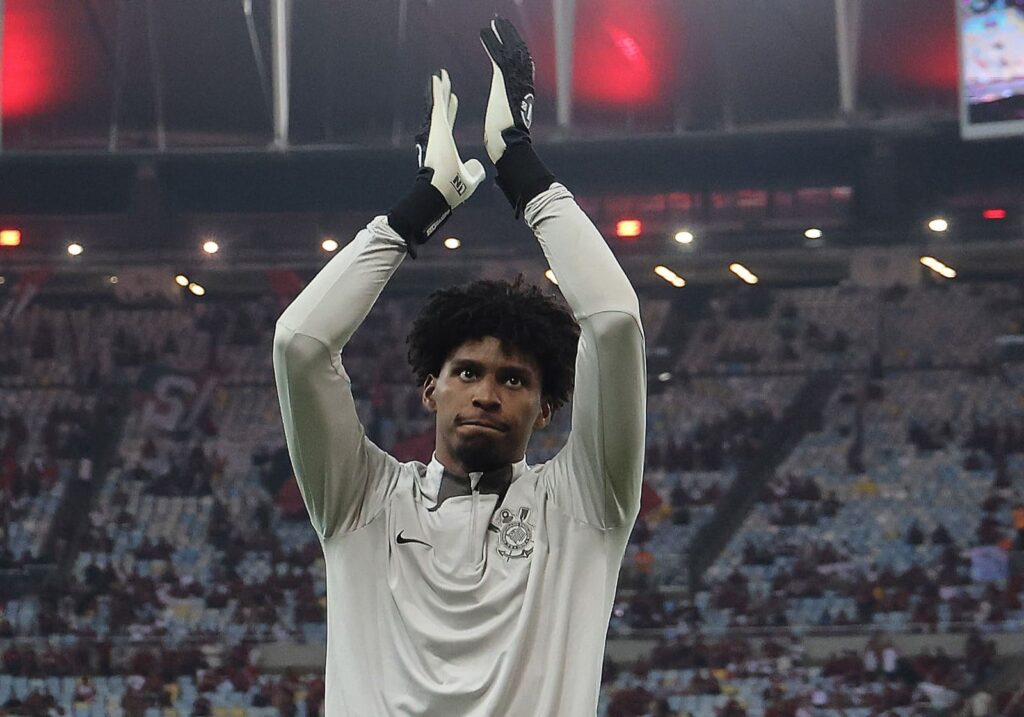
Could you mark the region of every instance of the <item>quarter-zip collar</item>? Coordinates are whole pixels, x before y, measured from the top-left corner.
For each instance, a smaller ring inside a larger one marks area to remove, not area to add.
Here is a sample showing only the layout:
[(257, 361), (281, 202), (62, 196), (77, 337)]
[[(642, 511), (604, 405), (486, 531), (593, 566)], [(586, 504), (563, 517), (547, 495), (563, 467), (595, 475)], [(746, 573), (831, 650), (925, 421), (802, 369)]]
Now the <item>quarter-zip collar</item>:
[(448, 470), (439, 462), (434, 454), (426, 469), (421, 491), (424, 496), (435, 503), (431, 511), (436, 511), (450, 497), (471, 495), (475, 493), (499, 495), (499, 504), (509, 485), (526, 470), (527, 464), (525, 457), (518, 462), (486, 472), (472, 472), (466, 477), (458, 476)]

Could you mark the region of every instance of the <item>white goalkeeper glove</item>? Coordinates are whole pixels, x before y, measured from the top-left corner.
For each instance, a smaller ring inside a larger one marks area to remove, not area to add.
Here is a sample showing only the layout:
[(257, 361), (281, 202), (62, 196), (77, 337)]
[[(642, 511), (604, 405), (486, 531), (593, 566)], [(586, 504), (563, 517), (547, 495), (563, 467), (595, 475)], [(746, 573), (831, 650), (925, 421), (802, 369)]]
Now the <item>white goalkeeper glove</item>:
[(416, 257), (415, 247), (426, 242), (450, 216), (453, 209), (468, 199), (487, 175), (482, 165), (477, 159), (462, 161), (453, 137), (453, 130), (458, 108), (458, 98), (451, 90), (451, 82), (447, 71), (442, 69), (432, 75), (427, 96), (427, 108), (423, 124), (415, 139), (419, 169), (412, 191), (396, 204), (388, 214), (389, 224), (405, 239), (410, 256)]

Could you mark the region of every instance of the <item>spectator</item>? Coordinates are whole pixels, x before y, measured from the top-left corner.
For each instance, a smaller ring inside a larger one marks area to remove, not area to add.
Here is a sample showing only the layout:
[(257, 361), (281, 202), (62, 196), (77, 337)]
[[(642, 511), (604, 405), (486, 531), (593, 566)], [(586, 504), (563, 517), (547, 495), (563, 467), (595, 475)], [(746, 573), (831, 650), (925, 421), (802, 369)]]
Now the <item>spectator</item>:
[(977, 690), (967, 701), (965, 707), (962, 713), (965, 717), (990, 717), (995, 714), (994, 710), (995, 704), (992, 696), (987, 692), (983, 690)]
[(924, 540), (924, 535), (917, 521), (915, 519), (906, 533), (906, 541), (909, 545), (913, 545), (915, 546), (923, 544)]
[(940, 522), (932, 533), (931, 538), (932, 545), (948, 545), (952, 543), (952, 539), (945, 526)]
[(1013, 549), (1019, 551), (1024, 551), (1024, 503), (1018, 503), (1014, 508), (1012, 514), (1012, 521), (1015, 533), (1013, 544)]
[(94, 701), (96, 694), (95, 689), (91, 683), (88, 676), (84, 676), (79, 679), (74, 692), (74, 700), (77, 705), (90, 705)]

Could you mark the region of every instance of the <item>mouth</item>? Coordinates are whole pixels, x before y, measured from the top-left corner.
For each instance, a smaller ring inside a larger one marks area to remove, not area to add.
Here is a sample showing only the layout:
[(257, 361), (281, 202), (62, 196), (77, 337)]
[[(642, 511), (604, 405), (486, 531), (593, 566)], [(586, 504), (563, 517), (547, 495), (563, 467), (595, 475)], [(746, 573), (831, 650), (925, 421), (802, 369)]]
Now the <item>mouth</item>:
[(498, 432), (506, 432), (507, 428), (501, 424), (489, 421), (474, 419), (467, 420), (459, 420), (457, 425), (464, 426), (470, 426), (487, 429)]

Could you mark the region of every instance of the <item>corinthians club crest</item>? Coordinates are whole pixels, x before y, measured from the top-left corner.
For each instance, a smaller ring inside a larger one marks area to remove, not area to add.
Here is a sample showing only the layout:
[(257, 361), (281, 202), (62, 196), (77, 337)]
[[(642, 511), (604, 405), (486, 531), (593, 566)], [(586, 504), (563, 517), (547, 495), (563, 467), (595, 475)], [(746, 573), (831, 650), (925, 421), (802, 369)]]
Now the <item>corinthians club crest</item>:
[(533, 539), (533, 525), (526, 522), (531, 509), (527, 507), (521, 507), (516, 511), (504, 507), (498, 514), (495, 526), (498, 532), (499, 543), (497, 549), (498, 553), (507, 560), (514, 558), (525, 558), (530, 556), (534, 550)]

